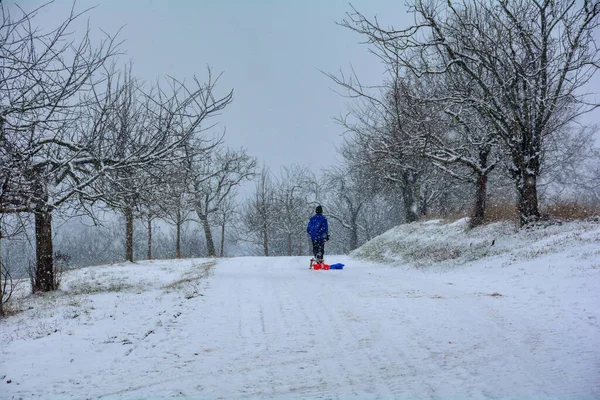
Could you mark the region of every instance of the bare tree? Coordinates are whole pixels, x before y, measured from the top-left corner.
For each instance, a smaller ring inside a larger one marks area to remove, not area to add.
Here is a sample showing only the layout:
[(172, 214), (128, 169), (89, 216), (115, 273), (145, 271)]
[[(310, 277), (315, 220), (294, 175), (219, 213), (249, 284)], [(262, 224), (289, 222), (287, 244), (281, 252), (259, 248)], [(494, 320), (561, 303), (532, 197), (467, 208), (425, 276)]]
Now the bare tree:
[[(112, 154), (115, 159), (123, 159), (130, 157), (144, 147), (149, 139), (148, 132), (151, 132), (151, 99), (145, 98), (139, 83), (132, 75), (132, 67), (129, 63), (121, 78), (120, 73), (110, 77), (109, 82), (108, 96), (114, 97), (109, 102), (113, 105), (108, 109), (98, 109), (97, 119), (107, 119), (101, 134), (114, 140)], [(151, 181), (149, 174), (145, 173), (147, 169), (140, 165), (132, 164), (109, 173), (94, 182), (93, 189), (110, 208), (119, 212), (125, 218), (125, 259), (133, 263), (133, 227), (135, 215), (141, 211), (142, 195)]]
[(352, 106), (348, 115), (337, 120), (346, 130), (347, 135), (342, 152), (345, 159), (356, 169), (368, 173), (373, 181), (389, 190), (398, 190), (401, 195), (405, 222), (415, 222), (425, 211), (422, 193), (422, 183), (428, 180), (431, 173), (430, 162), (424, 158), (416, 146), (412, 134), (414, 126), (402, 113), (397, 92), (392, 90), (385, 92), (378, 98), (367, 93), (359, 84), (357, 88), (352, 84), (334, 77), (334, 80), (350, 90), (353, 96), (359, 96), (361, 101)]
[(461, 104), (455, 104), (452, 100), (457, 92), (463, 93), (474, 89), (472, 83), (458, 74), (450, 76), (423, 76), (418, 80), (413, 77), (396, 77), (394, 87), (397, 96), (396, 105), (397, 115), (401, 115), (402, 119), (413, 121), (408, 134), (421, 154), (432, 161), (435, 166), (459, 181), (468, 181), (474, 184), (475, 192), (469, 227), (481, 225), (484, 221), (486, 202), (488, 178), (500, 160), (494, 153), (497, 147), (497, 138), (493, 130), (487, 128), (486, 122), (476, 113), (469, 109), (465, 110), (461, 108)]
[(595, 143), (599, 130), (598, 126), (590, 125), (572, 127), (560, 132), (545, 142), (545, 147), (542, 157), (544, 161), (542, 165), (540, 187), (540, 197), (547, 200), (551, 199), (555, 202), (562, 200), (575, 201), (591, 205), (600, 203), (600, 174), (600, 150)]
[(0, 258), (0, 316), (5, 316), (5, 309), (4, 305), (7, 304), (15, 292), (17, 286), (7, 266), (6, 267)]
[(211, 258), (217, 256), (211, 229), (213, 215), (219, 210), (221, 206), (230, 196), (234, 189), (244, 181), (252, 179), (255, 173), (256, 160), (246, 154), (245, 150), (234, 151), (230, 149), (222, 150), (218, 148), (213, 152), (199, 161), (195, 159), (190, 159), (188, 167), (190, 171), (188, 191), (193, 198), (194, 209), (204, 230), (208, 254)]
[(193, 169), (194, 164), (204, 162), (209, 156), (222, 142), (222, 138), (211, 139), (200, 137), (196, 137), (184, 146), (183, 151), (185, 162), (181, 163), (172, 163), (162, 170), (161, 176), (163, 180), (163, 184), (158, 187), (158, 195), (162, 200), (156, 203), (159, 208), (161, 216), (170, 223), (175, 224), (175, 258), (183, 258), (182, 243), (182, 230), (185, 223), (193, 220), (191, 216), (194, 210), (193, 197), (189, 192), (195, 173)]
[(464, 2), (429, 0), (416, 0), (409, 3), (415, 17), (415, 24), (404, 29), (382, 28), (376, 19), (370, 20), (355, 10), (341, 24), (364, 35), (374, 52), (389, 65), (404, 67), (416, 76), (464, 74), (479, 88), (471, 93), (455, 93), (454, 103), (460, 101), (464, 107), (474, 110), (496, 134), (512, 163), (510, 170), (517, 189), (521, 225), (539, 219), (537, 181), (540, 172), (543, 143), (549, 137), (584, 113), (597, 107), (587, 101), (588, 97), (583, 89), (599, 66), (600, 51), (594, 42), (594, 31), (599, 24), (600, 4), (599, 0), (586, 0), (579, 2), (568, 0), (545, 1), (471, 0)]
[(351, 120), (348, 116), (337, 120), (353, 135), (345, 144), (342, 155), (355, 164), (363, 164), (362, 169), (368, 169), (392, 182), (396, 182), (402, 193), (406, 221), (411, 222), (426, 214), (432, 203), (442, 195), (445, 179), (437, 179), (441, 175), (427, 167), (429, 162), (459, 181), (471, 181), (476, 187), (470, 223), (472, 227), (482, 224), (484, 219), (488, 176), (498, 163), (498, 159), (491, 159), (492, 150), (496, 147), (497, 138), (473, 112), (457, 111), (462, 106), (452, 104), (453, 92), (471, 90), (469, 82), (456, 76), (451, 77), (427, 75), (416, 79), (410, 71), (404, 75), (399, 65), (395, 64), (387, 68), (391, 78), (379, 89), (381, 95), (371, 94), (371, 88), (364, 87), (354, 75), (347, 78), (326, 74), (349, 93), (359, 104), (350, 109)]
[(226, 227), (236, 220), (238, 216), (238, 208), (239, 206), (235, 199), (238, 191), (232, 191), (227, 198), (222, 201), (218, 210), (215, 214), (215, 222), (220, 228), (220, 242), (219, 257), (225, 257)]
[(242, 218), (246, 239), (249, 242), (260, 246), (262, 255), (269, 257), (270, 251), (271, 234), (276, 223), (275, 202), (275, 195), (272, 180), (271, 181), (269, 170), (264, 167), (259, 175), (252, 197), (248, 199)]
[(5, 214), (0, 214), (0, 316), (4, 316), (4, 306), (10, 299), (15, 291), (16, 285), (13, 279), (8, 265), (4, 263), (3, 254), (3, 240), (16, 236), (23, 232), (24, 226), (19, 220), (18, 216), (9, 216)]
[(190, 216), (193, 208), (187, 196), (187, 185), (185, 180), (186, 168), (176, 168), (167, 172), (165, 177), (168, 181), (160, 189), (162, 201), (158, 205), (161, 210), (161, 214), (165, 220), (175, 225), (175, 258), (182, 258), (183, 256), (181, 244), (182, 240), (182, 228), (185, 223), (191, 220)]
[(83, 190), (95, 178), (88, 171), (99, 167), (89, 151), (90, 137), (76, 136), (74, 127), (87, 100), (78, 97), (98, 83), (103, 77), (98, 74), (108, 60), (116, 54), (118, 46), (113, 36), (107, 36), (97, 46), (93, 46), (88, 30), (78, 42), (68, 31), (72, 25), (83, 13), (76, 13), (74, 9), (54, 30), (43, 32), (35, 27), (37, 14), (45, 5), (30, 12), (15, 10), (18, 17), (14, 18), (4, 6), (0, 4), (1, 21), (0, 32), (0, 57), (2, 64), (0, 71), (0, 149), (1, 157), (9, 168), (1, 168), (2, 192), (0, 196), (0, 213), (34, 212), (36, 222), (36, 263), (35, 290), (53, 290), (52, 211)]
[(326, 172), (324, 177), (326, 184), (328, 194), (327, 199), (323, 201), (328, 211), (328, 216), (338, 221), (343, 228), (349, 231), (349, 235), (348, 250), (355, 250), (359, 245), (359, 237), (360, 233), (366, 231), (366, 227), (361, 223), (361, 219), (364, 209), (369, 203), (371, 199), (377, 195), (378, 186), (370, 184), (366, 174), (362, 173), (360, 169), (352, 169), (348, 167), (343, 168), (340, 167), (331, 169)]
[[(116, 189), (108, 192), (100, 188), (98, 192), (100, 197), (122, 211), (126, 218), (126, 254), (128, 260), (133, 261), (132, 230), (135, 213), (141, 211), (140, 207), (145, 206), (147, 210), (149, 205), (161, 200), (154, 195), (159, 192), (158, 188), (165, 183), (159, 175), (161, 170), (167, 169), (171, 164), (186, 169), (190, 143), (203, 144), (197, 151), (203, 153), (211, 152), (220, 141), (205, 137), (207, 132), (215, 124), (207, 124), (209, 118), (219, 114), (232, 100), (232, 91), (222, 97), (215, 97), (214, 90), (218, 79), (213, 79), (211, 70), (208, 68), (208, 82), (202, 83), (194, 76), (193, 86), (170, 77), (166, 90), (159, 84), (155, 85), (150, 92), (142, 96), (141, 109), (143, 117), (139, 126), (134, 123), (136, 113), (124, 112), (122, 117), (113, 119), (121, 122), (113, 129), (108, 131), (115, 139), (114, 157), (125, 160), (127, 164), (118, 170), (107, 171), (103, 180)], [(118, 95), (127, 94), (127, 90), (118, 90)], [(152, 207), (155, 213), (159, 208), (155, 205)], [(119, 146), (123, 141), (125, 146)]]
[(283, 238), (285, 251), (281, 253), (291, 256), (295, 253), (299, 256), (302, 252), (302, 246), (304, 242), (306, 223), (307, 204), (305, 183), (309, 172), (303, 167), (293, 165), (290, 167), (284, 167), (273, 184), (275, 208), (274, 212), (276, 220), (274, 229), (277, 231), (277, 237)]

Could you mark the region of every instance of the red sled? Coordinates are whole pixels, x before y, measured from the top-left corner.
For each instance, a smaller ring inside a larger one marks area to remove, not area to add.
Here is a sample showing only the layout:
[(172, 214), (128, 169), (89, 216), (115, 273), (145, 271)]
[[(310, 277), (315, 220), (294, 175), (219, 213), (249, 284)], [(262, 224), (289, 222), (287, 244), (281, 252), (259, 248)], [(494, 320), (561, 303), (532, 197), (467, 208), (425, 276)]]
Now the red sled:
[(315, 262), (318, 260), (313, 259), (311, 259), (310, 262), (310, 269), (319, 270), (328, 270), (330, 269), (330, 265), (326, 264), (321, 260), (318, 261), (322, 261), (320, 262)]
[(311, 258), (310, 263), (310, 269), (319, 270), (339, 270), (343, 269), (344, 265), (344, 264), (340, 263), (332, 264), (333, 265), (326, 264), (322, 261), (318, 263), (314, 262), (317, 260)]

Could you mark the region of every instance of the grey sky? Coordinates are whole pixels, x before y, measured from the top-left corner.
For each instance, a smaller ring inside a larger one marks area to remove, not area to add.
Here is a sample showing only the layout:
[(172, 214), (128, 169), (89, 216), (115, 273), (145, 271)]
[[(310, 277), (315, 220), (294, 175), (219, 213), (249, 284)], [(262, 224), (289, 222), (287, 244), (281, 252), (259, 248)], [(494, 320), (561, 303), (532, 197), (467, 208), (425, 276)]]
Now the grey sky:
[[(351, 9), (347, 0), (102, 0), (79, 0), (76, 8), (81, 10), (97, 5), (88, 15), (92, 28), (100, 28), (113, 33), (123, 26), (120, 37), (124, 41), (122, 63), (133, 60), (135, 75), (150, 82), (168, 73), (182, 80), (195, 74), (204, 79), (207, 65), (223, 75), (219, 86), (223, 93), (234, 88), (234, 101), (221, 116), (220, 129), (227, 128), (226, 142), (233, 147), (244, 147), (262, 163), (277, 171), (281, 166), (293, 164), (310, 165), (316, 170), (334, 164), (336, 159), (335, 145), (341, 143), (342, 128), (334, 123), (333, 118), (345, 112), (345, 100), (331, 90), (336, 86), (319, 70), (334, 73), (341, 69), (348, 72), (352, 64), (363, 83), (379, 85), (384, 77), (382, 66), (374, 56), (368, 53), (367, 46), (359, 44), (362, 39), (358, 34), (336, 25)], [(401, 0), (356, 0), (351, 3), (367, 17), (377, 16), (384, 25), (407, 26), (412, 20)], [(40, 15), (43, 24), (53, 26), (65, 16), (72, 4), (71, 0), (58, 0)], [(26, 8), (44, 3), (38, 0), (20, 1)], [(593, 82), (600, 82), (598, 73)]]
[[(233, 147), (242, 147), (276, 172), (281, 166), (293, 164), (310, 165), (316, 170), (334, 164), (336, 156), (335, 145), (340, 143), (342, 130), (332, 119), (345, 111), (345, 100), (331, 90), (335, 85), (319, 71), (335, 72), (342, 69), (348, 72), (352, 64), (363, 82), (377, 84), (383, 79), (382, 65), (359, 43), (362, 37), (336, 24), (352, 9), (346, 0), (251, 1), (247, 0), (78, 0), (76, 7), (81, 10), (97, 5), (88, 15), (92, 28), (100, 27), (109, 32), (115, 32), (122, 26), (120, 38), (124, 40), (122, 63), (133, 60), (135, 75), (149, 82), (168, 73), (180, 79), (189, 78), (195, 73), (201, 78), (206, 77), (206, 65), (223, 74), (219, 87), (223, 93), (234, 88), (234, 102), (222, 114), (220, 128), (227, 128), (226, 142)], [(376, 15), (385, 22), (400, 24), (410, 21), (402, 0), (358, 0), (351, 3), (368, 17)], [(66, 15), (72, 1), (59, 0), (40, 15), (44, 25), (53, 26)], [(43, 1), (18, 2), (28, 8)]]

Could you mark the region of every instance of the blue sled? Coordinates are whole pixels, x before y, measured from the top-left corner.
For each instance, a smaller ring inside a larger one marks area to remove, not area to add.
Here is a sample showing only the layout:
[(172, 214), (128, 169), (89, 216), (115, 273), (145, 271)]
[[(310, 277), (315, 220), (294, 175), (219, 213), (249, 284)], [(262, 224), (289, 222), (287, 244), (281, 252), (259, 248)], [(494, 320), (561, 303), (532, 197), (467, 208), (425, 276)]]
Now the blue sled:
[(330, 265), (330, 269), (341, 269), (339, 270), (343, 269), (344, 265), (345, 264), (340, 263), (336, 263), (338, 264), (334, 264)]

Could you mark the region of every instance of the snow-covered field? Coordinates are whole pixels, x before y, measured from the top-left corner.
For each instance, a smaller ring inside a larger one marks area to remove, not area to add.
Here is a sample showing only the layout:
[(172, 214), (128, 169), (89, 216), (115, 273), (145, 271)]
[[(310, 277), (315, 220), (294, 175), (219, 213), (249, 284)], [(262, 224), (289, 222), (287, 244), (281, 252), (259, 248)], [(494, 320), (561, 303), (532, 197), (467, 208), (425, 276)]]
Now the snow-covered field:
[(446, 224), (435, 222), (406, 225), (381, 236), (350, 257), (329, 255), (327, 262), (347, 264), (342, 271), (309, 271), (307, 258), (238, 258), (218, 260), (157, 261), (79, 269), (64, 275), (61, 292), (20, 299), (12, 305), (25, 310), (0, 321), (0, 399), (157, 399), (170, 398), (215, 399), (219, 398), (498, 399), (600, 399), (600, 223), (573, 223), (518, 232), (500, 223), (465, 233), (463, 223)]

